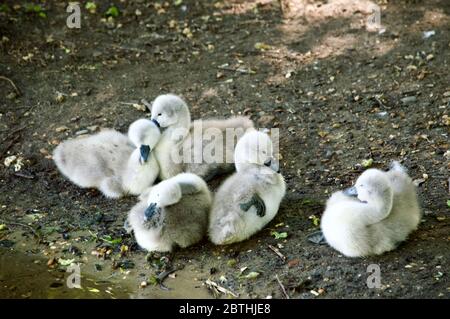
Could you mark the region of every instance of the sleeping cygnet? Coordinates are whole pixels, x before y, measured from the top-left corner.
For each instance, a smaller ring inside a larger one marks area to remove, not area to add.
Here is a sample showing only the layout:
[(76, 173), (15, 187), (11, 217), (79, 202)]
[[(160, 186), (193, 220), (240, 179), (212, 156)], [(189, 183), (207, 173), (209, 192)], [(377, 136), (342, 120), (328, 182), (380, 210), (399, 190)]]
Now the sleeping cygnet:
[(221, 185), (216, 193), (210, 217), (209, 236), (212, 242), (218, 245), (234, 243), (245, 240), (260, 230), (276, 216), (280, 203), (286, 192), (286, 185), (283, 177), (279, 172), (279, 167), (272, 154), (272, 142), (267, 134), (253, 130), (246, 133), (238, 142), (234, 154), (235, 158), (236, 172)]
[(230, 172), (234, 170), (233, 159), (234, 150), (236, 142), (245, 132), (249, 128), (253, 128), (253, 123), (249, 118), (240, 116), (234, 117), (224, 120), (199, 120), (191, 123), (191, 117), (187, 104), (178, 96), (171, 94), (157, 96), (152, 105), (151, 114), (151, 119), (158, 123), (163, 131), (162, 137), (155, 150), (156, 157), (160, 166), (160, 178), (164, 180), (182, 172), (191, 172), (202, 177), (207, 181), (219, 174)]
[(176, 246), (184, 248), (199, 242), (206, 234), (208, 222), (208, 217), (212, 202), (211, 194), (205, 182), (199, 176), (189, 173), (181, 173), (152, 187), (141, 196), (141, 201), (132, 208), (125, 223), (125, 228), (130, 231), (132, 230), (139, 246), (149, 251), (169, 252)]
[(376, 169), (367, 169), (357, 180), (355, 186), (344, 191), (340, 191), (333, 194), (328, 201), (321, 222), (321, 229), (328, 244), (346, 256), (351, 257), (359, 257), (371, 255), (377, 255), (395, 249), (399, 243), (405, 240), (409, 234), (417, 228), (421, 218), (421, 214), (415, 187), (403, 167), (397, 162), (393, 162), (390, 170), (386, 172)]
[(150, 120), (140, 119), (131, 124), (128, 133), (129, 137), (114, 130), (105, 130), (93, 135), (64, 141), (54, 150), (53, 158), (59, 170), (76, 185), (85, 188), (98, 188), (107, 198), (118, 198), (128, 193), (138, 195), (152, 184), (158, 175), (159, 169), (156, 159), (151, 155), (151, 151), (159, 140), (161, 134), (157, 125)]

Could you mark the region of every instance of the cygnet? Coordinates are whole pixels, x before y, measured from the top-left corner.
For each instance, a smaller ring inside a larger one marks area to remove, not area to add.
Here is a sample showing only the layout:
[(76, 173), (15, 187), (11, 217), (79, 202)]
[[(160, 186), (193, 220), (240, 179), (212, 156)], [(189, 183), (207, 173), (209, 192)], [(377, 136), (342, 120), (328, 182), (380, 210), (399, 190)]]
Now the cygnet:
[(286, 185), (283, 177), (279, 172), (279, 166), (273, 155), (272, 141), (268, 135), (259, 131), (253, 130), (246, 133), (237, 143), (234, 156), (235, 158), (236, 172), (221, 185), (216, 193), (210, 218), (209, 229), (209, 236), (212, 242), (218, 245), (234, 243), (245, 240), (260, 230), (276, 216), (280, 203), (286, 192)]
[(253, 122), (247, 117), (239, 116), (221, 120), (216, 119), (206, 120), (198, 120), (191, 123), (191, 117), (187, 104), (178, 96), (171, 94), (159, 95), (154, 101), (151, 108), (151, 119), (158, 123), (163, 131), (162, 137), (155, 150), (156, 157), (160, 166), (160, 179), (166, 179), (182, 172), (192, 172), (208, 181), (217, 175), (234, 171), (233, 158), (234, 150), (236, 143), (246, 130), (254, 126)]
[(321, 229), (328, 244), (346, 256), (351, 257), (359, 257), (371, 255), (378, 255), (396, 248), (412, 231), (416, 230), (421, 218), (421, 213), (415, 186), (404, 168), (397, 162), (393, 162), (390, 170), (386, 172), (376, 169), (368, 169), (358, 178), (354, 187), (334, 193), (327, 202), (325, 211), (321, 220)]
[(53, 159), (61, 173), (78, 186), (84, 188), (97, 188), (108, 198), (117, 198), (129, 193), (137, 195), (154, 183), (159, 173), (159, 168), (156, 160), (151, 152), (161, 136), (158, 126), (152, 121), (145, 119), (139, 119), (131, 124), (128, 133), (129, 137), (117, 131), (108, 129), (87, 137), (81, 137), (65, 141), (56, 148), (53, 153)]
[(149, 251), (170, 252), (176, 246), (184, 248), (194, 244), (200, 241), (206, 233), (208, 224), (208, 217), (212, 203), (212, 197), (207, 185), (203, 179), (196, 175), (191, 173), (181, 173), (152, 187), (141, 195), (141, 201), (133, 207), (129, 213), (125, 226), (128, 230), (132, 230), (139, 246)]

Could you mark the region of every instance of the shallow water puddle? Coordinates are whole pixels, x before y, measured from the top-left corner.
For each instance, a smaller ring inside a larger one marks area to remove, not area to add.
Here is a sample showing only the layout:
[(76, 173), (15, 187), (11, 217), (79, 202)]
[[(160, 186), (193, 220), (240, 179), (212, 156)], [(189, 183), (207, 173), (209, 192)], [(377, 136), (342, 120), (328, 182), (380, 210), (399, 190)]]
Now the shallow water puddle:
[(121, 287), (114, 286), (110, 283), (104, 281), (100, 282), (94, 280), (90, 278), (82, 277), (80, 281), (89, 283), (80, 289), (74, 288), (69, 288), (66, 283), (69, 274), (64, 271), (55, 269), (51, 270), (48, 269), (45, 262), (35, 263), (36, 259), (21, 253), (8, 249), (0, 248), (0, 298), (127, 298), (131, 295)]

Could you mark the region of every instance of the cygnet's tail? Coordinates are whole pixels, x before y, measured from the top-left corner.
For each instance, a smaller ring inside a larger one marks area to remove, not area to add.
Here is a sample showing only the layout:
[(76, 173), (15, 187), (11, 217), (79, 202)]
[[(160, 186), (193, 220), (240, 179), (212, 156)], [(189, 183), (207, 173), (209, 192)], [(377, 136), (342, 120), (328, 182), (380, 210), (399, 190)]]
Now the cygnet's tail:
[(66, 166), (66, 158), (65, 145), (66, 144), (62, 143), (58, 145), (53, 152), (52, 156), (53, 160), (58, 168), (59, 169), (62, 171), (64, 171)]
[(407, 169), (397, 161), (392, 161), (390, 165), (390, 170), (405, 173), (407, 173)]

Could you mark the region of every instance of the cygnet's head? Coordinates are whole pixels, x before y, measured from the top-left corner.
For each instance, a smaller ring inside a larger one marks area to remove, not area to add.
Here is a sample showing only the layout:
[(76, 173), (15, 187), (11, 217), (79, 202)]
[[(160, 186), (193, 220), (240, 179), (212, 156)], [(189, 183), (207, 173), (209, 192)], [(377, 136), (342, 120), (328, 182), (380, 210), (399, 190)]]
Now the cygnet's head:
[(144, 213), (144, 221), (148, 221), (152, 218), (154, 214), (161, 210), (161, 208), (172, 205), (176, 203), (181, 199), (182, 195), (180, 185), (170, 180), (165, 180), (156, 185), (151, 188), (147, 201), (148, 206)]
[(354, 186), (344, 191), (345, 195), (357, 197), (361, 202), (372, 204), (378, 204), (383, 205), (392, 202), (393, 192), (389, 180), (386, 176), (385, 172), (383, 172), (377, 169), (368, 169), (358, 178)]
[(139, 119), (132, 123), (129, 128), (128, 133), (128, 137), (132, 142), (140, 151), (140, 163), (146, 163), (151, 152), (160, 139), (161, 133), (159, 127), (153, 122), (149, 120), (145, 119)]
[(273, 147), (272, 142), (269, 136), (261, 131), (251, 130), (244, 134), (236, 144), (234, 158), (237, 171), (250, 164), (251, 165), (265, 166), (269, 167), (276, 172), (279, 172), (279, 168), (278, 163), (273, 156)]
[(187, 104), (178, 96), (171, 94), (159, 95), (152, 103), (151, 115), (151, 119), (156, 123), (162, 128), (166, 128), (171, 126), (178, 127), (183, 127), (188, 128), (191, 120), (189, 110)]

